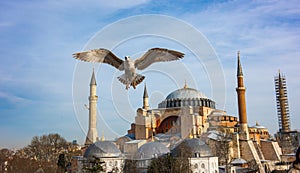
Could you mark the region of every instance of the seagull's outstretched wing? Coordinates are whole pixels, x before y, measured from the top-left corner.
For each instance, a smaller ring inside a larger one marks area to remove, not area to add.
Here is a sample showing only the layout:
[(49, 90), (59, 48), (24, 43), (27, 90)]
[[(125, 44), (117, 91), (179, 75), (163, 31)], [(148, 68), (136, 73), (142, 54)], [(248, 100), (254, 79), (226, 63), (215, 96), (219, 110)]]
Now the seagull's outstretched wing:
[(88, 51), (76, 53), (73, 54), (73, 57), (80, 60), (90, 62), (105, 63), (109, 64), (120, 70), (124, 70), (124, 65), (123, 63), (124, 61), (120, 59), (110, 51), (106, 49), (101, 48), (101, 49), (88, 50)]
[(146, 68), (152, 64), (152, 63), (159, 62), (170, 61), (177, 60), (183, 58), (184, 54), (180, 52), (177, 51), (160, 48), (153, 48), (149, 50), (143, 55), (143, 56), (138, 59), (137, 58), (134, 62), (137, 69), (142, 70)]

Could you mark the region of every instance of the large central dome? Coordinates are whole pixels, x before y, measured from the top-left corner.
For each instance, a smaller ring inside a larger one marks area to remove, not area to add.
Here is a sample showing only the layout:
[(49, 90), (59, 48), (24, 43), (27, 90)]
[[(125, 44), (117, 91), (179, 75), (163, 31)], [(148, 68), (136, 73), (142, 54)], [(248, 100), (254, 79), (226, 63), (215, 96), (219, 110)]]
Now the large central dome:
[(169, 94), (166, 98), (167, 99), (184, 99), (201, 98), (207, 98), (204, 94), (197, 90), (196, 89), (184, 87), (184, 88), (176, 90)]
[(185, 85), (183, 88), (176, 90), (172, 92), (167, 96), (165, 100), (160, 103), (159, 102), (158, 108), (170, 108), (174, 107), (191, 106), (200, 106), (209, 107), (215, 109), (215, 102), (207, 98), (204, 94), (197, 90), (192, 88), (188, 88), (186, 84)]

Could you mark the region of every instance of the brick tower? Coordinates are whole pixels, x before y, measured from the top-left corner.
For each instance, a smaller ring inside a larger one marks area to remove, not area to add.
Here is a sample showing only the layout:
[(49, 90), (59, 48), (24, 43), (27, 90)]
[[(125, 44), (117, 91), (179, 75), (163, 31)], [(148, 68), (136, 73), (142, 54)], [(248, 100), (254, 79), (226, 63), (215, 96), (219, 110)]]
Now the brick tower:
[(244, 80), (241, 63), (240, 60), (240, 52), (238, 52), (237, 56), (238, 60), (237, 69), (237, 88), (236, 88), (238, 103), (239, 122), (240, 128), (239, 126), (240, 135), (240, 139), (244, 140), (248, 140), (249, 138), (248, 128), (247, 121), (246, 103), (246, 99), (245, 95), (246, 89), (244, 85)]

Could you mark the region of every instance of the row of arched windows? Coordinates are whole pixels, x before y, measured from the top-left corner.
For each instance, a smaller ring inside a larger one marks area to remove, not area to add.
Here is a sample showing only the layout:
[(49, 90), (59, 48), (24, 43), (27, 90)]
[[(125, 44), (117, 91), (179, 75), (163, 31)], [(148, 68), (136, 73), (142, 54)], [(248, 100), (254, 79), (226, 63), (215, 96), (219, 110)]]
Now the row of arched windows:
[(193, 99), (173, 99), (165, 100), (158, 105), (159, 108), (177, 107), (186, 106), (203, 106), (213, 108), (215, 108), (215, 102), (209, 99), (199, 98), (195, 98), (197, 99), (191, 98)]

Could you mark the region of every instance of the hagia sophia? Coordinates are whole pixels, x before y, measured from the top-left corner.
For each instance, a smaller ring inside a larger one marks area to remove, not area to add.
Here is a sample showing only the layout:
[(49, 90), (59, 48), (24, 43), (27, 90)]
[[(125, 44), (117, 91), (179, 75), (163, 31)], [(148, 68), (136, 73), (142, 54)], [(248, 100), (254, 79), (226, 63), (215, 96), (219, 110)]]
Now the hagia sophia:
[(176, 90), (167, 95), (167, 97), (158, 104), (157, 108), (149, 108), (148, 92), (146, 84), (144, 87), (143, 102), (140, 108), (136, 109), (135, 121), (132, 123), (125, 136), (120, 137), (114, 141), (107, 141), (104, 139), (99, 139), (96, 124), (97, 108), (96, 79), (93, 71), (90, 84), (89, 109), (89, 122), (88, 133), (86, 137), (85, 147), (83, 147), (83, 156), (76, 158), (74, 172), (82, 172), (83, 168), (93, 166), (94, 162), (90, 160), (101, 159), (104, 168), (103, 172), (122, 172), (126, 160), (134, 160), (139, 173), (146, 173), (148, 167), (154, 159), (168, 155), (175, 157), (181, 157), (183, 146), (189, 151), (187, 155), (189, 161), (190, 169), (193, 173), (211, 173), (228, 172), (232, 173), (241, 172), (258, 172), (265, 173), (282, 169), (277, 163), (286, 162), (292, 159), (291, 155), (299, 144), (300, 132), (290, 130), (288, 116), (287, 105), (285, 81), (285, 77), (279, 75), (279, 80), (276, 76), (275, 81), (279, 111), (279, 123), (281, 128), (274, 138), (269, 134), (268, 129), (257, 122), (254, 126), (249, 126), (247, 119), (247, 113), (244, 78), (240, 57), (240, 53), (237, 54), (237, 86), (236, 88), (238, 104), (238, 117), (232, 115), (228, 115), (225, 110), (218, 109), (215, 102), (196, 89), (190, 88), (186, 82), (183, 87)]

